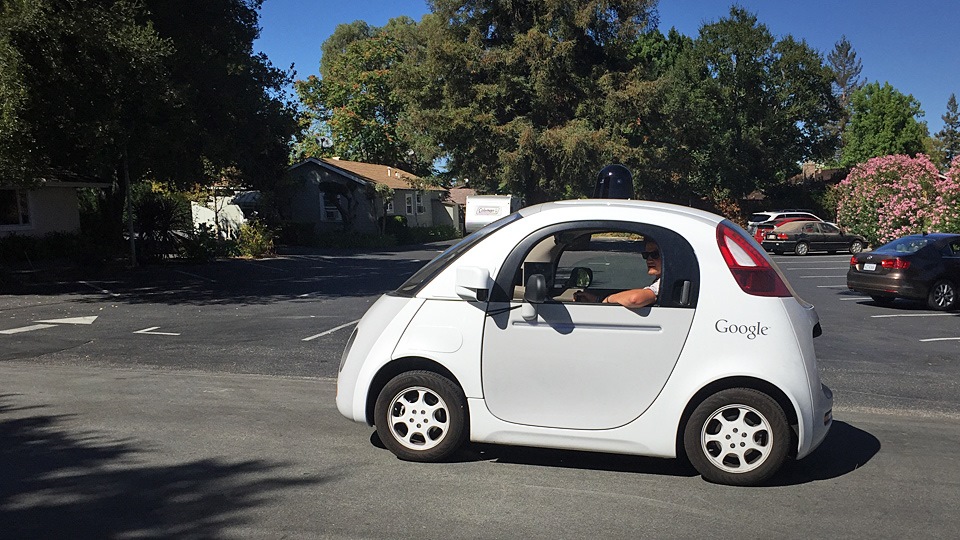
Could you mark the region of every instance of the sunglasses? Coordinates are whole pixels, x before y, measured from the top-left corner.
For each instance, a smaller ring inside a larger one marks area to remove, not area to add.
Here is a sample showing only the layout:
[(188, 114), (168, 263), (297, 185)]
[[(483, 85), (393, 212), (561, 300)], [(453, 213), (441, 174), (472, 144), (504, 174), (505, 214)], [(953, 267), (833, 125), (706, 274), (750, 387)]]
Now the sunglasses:
[(642, 257), (646, 260), (648, 259), (659, 260), (661, 256), (659, 249), (653, 251), (645, 252), (641, 252)]

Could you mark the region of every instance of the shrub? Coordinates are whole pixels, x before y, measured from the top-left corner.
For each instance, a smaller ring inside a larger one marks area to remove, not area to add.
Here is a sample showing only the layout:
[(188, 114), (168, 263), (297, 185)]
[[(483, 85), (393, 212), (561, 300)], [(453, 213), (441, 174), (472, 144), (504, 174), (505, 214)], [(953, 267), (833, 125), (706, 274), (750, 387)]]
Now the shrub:
[(256, 221), (251, 221), (243, 224), (240, 228), (237, 240), (237, 248), (241, 256), (256, 258), (274, 254), (273, 234), (262, 222)]
[(219, 238), (215, 230), (210, 225), (203, 223), (189, 234), (180, 238), (178, 244), (178, 254), (183, 258), (191, 260), (204, 262), (212, 260), (218, 257), (229, 257), (238, 255), (237, 242), (232, 240), (226, 240)]
[(902, 154), (875, 158), (854, 167), (848, 176), (835, 187), (837, 200), (837, 221), (844, 227), (867, 238), (870, 243), (877, 245), (905, 235), (927, 231), (960, 232), (960, 221), (957, 214), (960, 210), (960, 167), (953, 167), (945, 178), (940, 177), (936, 168), (927, 156), (921, 155), (913, 158)]

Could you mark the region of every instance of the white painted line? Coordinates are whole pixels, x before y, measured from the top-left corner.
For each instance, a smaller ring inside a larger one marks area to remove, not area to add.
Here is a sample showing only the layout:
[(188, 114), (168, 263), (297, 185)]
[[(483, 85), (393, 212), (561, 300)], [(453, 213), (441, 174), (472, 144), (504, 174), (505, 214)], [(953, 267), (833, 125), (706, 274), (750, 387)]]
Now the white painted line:
[(820, 285), (815, 287), (819, 288), (847, 288), (847, 286), (845, 285)]
[(161, 335), (172, 336), (179, 336), (181, 333), (159, 332), (154, 331), (160, 326), (154, 326), (156, 327), (151, 327), (136, 331), (132, 333), (139, 334)]
[(116, 297), (120, 296), (120, 295), (101, 288), (86, 281), (78, 281), (82, 284), (94, 289), (103, 294), (110, 295), (108, 296)]
[(175, 272), (183, 274), (189, 276), (197, 278), (203, 280), (216, 283), (216, 280), (188, 272), (179, 270), (175, 270)]
[(844, 275), (837, 276), (835, 275), (815, 275), (811, 276), (798, 276), (801, 278), (845, 278), (848, 276)]
[(918, 340), (921, 342), (925, 342), (948, 341), (960, 341), (960, 337), (945, 337), (943, 338), (934, 338), (922, 339)]
[(920, 313), (918, 314), (900, 314), (878, 315), (874, 315), (870, 317), (875, 318), (884, 318), (907, 317), (925, 317), (948, 316), (956, 316), (951, 313)]
[(837, 300), (844, 301), (854, 301), (871, 300), (871, 298), (869, 297), (853, 297), (849, 298), (840, 298)]
[(86, 317), (79, 317), (59, 319), (49, 320), (39, 320), (34, 322), (40, 323), (63, 324), (71, 324), (90, 325), (99, 317), (95, 316), (88, 316)]
[(0, 334), (8, 335), (31, 331), (48, 328), (54, 327), (57, 325), (45, 324), (38, 324), (34, 325), (6, 330), (0, 331)]
[(780, 267), (786, 270), (828, 270), (847, 270), (847, 267), (808, 267), (810, 268), (804, 267)]
[(341, 325), (318, 334), (302, 339), (302, 341), (310, 341), (315, 339), (321, 337), (328, 335), (342, 329), (353, 325), (359, 322), (359, 319), (351, 322)]

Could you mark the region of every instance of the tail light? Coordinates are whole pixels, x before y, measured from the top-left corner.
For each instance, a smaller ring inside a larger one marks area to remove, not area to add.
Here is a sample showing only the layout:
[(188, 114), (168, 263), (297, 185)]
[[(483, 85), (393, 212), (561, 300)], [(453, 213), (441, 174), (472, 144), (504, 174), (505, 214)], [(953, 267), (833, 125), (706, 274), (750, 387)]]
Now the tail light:
[(771, 265), (765, 256), (755, 248), (748, 238), (725, 222), (721, 222), (717, 228), (717, 240), (720, 251), (725, 262), (738, 284), (745, 293), (756, 296), (775, 297), (792, 297), (792, 293), (777, 269)]
[(851, 256), (849, 263), (851, 266), (855, 266), (858, 264), (857, 261), (855, 254), (854, 256)]
[(788, 235), (784, 233), (779, 233), (778, 232), (777, 237), (779, 240), (786, 240), (788, 239)]
[(906, 260), (899, 258), (889, 259), (881, 261), (881, 267), (889, 269), (898, 270), (903, 270), (909, 268), (911, 262)]

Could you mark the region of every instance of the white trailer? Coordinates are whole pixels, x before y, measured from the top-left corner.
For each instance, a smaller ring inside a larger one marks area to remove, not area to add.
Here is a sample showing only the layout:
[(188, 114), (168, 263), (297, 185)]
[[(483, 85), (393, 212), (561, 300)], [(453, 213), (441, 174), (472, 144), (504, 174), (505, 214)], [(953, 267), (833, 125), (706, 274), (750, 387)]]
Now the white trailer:
[(493, 222), (514, 212), (520, 208), (520, 198), (514, 195), (477, 195), (467, 197), (465, 207), (465, 233), (469, 234)]

